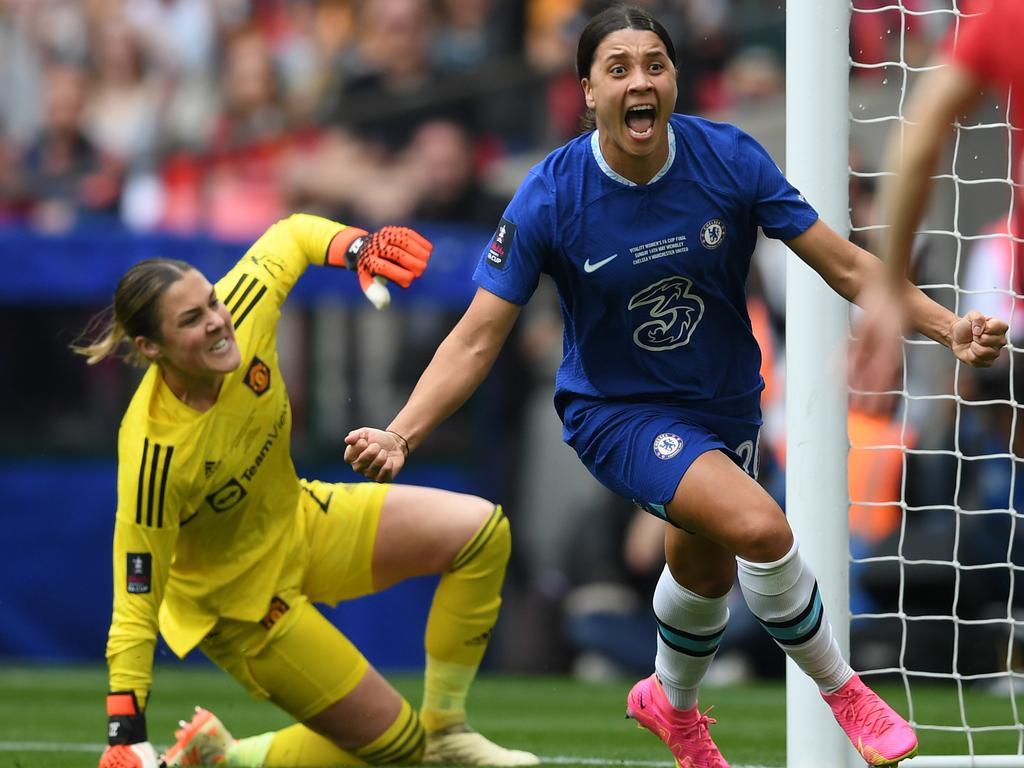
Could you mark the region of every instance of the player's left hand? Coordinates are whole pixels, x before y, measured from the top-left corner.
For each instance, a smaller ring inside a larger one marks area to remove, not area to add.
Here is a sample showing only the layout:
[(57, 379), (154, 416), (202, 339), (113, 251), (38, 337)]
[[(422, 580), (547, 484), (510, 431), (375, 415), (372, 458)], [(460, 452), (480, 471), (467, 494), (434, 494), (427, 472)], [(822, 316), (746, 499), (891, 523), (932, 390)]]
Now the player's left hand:
[(148, 740), (145, 716), (138, 704), (137, 697), (134, 691), (110, 692), (105, 699), (108, 718), (108, 746), (100, 758), (99, 768), (165, 768), (165, 761), (158, 756), (153, 746)]
[(955, 356), (963, 362), (977, 368), (988, 368), (998, 359), (1002, 349), (1007, 343), (1008, 324), (1000, 319), (984, 315), (976, 310), (972, 310), (955, 322), (951, 329), (951, 348)]
[(374, 481), (383, 483), (390, 482), (396, 477), (403, 467), (408, 454), (408, 446), (402, 437), (392, 432), (367, 427), (363, 427), (352, 431), (346, 436), (344, 458), (354, 471)]

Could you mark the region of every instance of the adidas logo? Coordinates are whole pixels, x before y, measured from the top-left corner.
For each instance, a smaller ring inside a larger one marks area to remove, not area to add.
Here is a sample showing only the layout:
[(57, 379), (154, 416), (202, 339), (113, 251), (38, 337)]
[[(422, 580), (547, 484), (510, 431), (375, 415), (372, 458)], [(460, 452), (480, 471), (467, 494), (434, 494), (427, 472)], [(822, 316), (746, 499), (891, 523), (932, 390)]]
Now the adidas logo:
[(204, 468), (205, 478), (208, 479), (214, 474), (219, 467), (221, 463), (220, 461), (205, 461)]
[(491, 634), (491, 629), (489, 629), (477, 636), (465, 641), (464, 646), (475, 646), (486, 645), (489, 641)]

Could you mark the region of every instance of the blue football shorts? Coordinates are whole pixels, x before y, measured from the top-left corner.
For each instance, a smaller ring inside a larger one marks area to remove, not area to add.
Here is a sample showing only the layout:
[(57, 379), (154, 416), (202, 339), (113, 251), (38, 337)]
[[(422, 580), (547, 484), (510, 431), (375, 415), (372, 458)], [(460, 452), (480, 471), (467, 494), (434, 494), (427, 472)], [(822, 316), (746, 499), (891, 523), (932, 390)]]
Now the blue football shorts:
[(760, 420), (722, 416), (671, 405), (614, 402), (593, 404), (566, 414), (565, 436), (591, 474), (604, 485), (619, 495), (634, 502), (656, 516), (667, 519), (665, 507), (672, 499), (681, 480), (692, 463), (702, 454), (711, 450), (721, 450), (749, 475), (756, 479)]

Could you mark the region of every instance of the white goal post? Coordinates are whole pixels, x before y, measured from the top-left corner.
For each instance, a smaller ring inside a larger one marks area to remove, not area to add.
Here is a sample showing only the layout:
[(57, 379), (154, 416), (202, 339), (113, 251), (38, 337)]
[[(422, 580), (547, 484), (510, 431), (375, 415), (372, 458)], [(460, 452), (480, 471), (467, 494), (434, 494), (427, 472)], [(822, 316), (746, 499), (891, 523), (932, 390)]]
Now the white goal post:
[[(846, 436), (847, 393), (839, 379), (848, 330), (846, 302), (791, 252), (786, 259), (786, 512), (803, 555), (817, 576), (825, 610), (844, 655), (848, 651), (849, 619)], [(817, 209), (823, 220), (842, 235), (848, 231), (848, 141), (849, 5), (838, 0), (788, 0), (786, 20), (786, 176)], [(816, 686), (787, 659), (787, 768), (844, 767), (852, 756), (852, 748), (818, 693)]]
[[(786, 510), (805, 557), (815, 571), (838, 642), (868, 682), (898, 682), (905, 696), (890, 703), (908, 715), (923, 742), (923, 754), (901, 765), (912, 768), (1024, 768), (1024, 644), (1024, 498), (1018, 476), (1024, 445), (1014, 375), (1021, 349), (1011, 345), (998, 381), (980, 385), (936, 344), (916, 336), (906, 341), (904, 378), (896, 390), (899, 443), (857, 447), (900, 454), (903, 468), (899, 490), (884, 499), (851, 499), (848, 484), (847, 388), (843, 378), (850, 308), (792, 253), (787, 259), (786, 430), (787, 455)], [(912, 52), (907, 29), (926, 28), (931, 44), (960, 19), (962, 0), (791, 0), (787, 3), (786, 122), (786, 175), (837, 232), (851, 234), (849, 182), (874, 184), (892, 170), (881, 166), (881, 148), (893, 136), (902, 136), (906, 98), (920, 73), (930, 67), (919, 46)], [(1008, 254), (1007, 224), (1016, 190), (1006, 148), (1013, 133), (1004, 96), (987, 94), (993, 105), (956, 126), (956, 138), (935, 172), (934, 198), (916, 243), (925, 252), (913, 277), (929, 295), (960, 313), (976, 307), (1011, 321), (1011, 337), (1022, 322), (1010, 259), (980, 255), (985, 248)], [(812, 683), (787, 662), (787, 768), (852, 768), (865, 764), (847, 742)], [(899, 520), (889, 550), (852, 554), (846, 510), (853, 504), (897, 509)], [(861, 576), (876, 568), (892, 604), (850, 613), (851, 564)], [(883, 38), (870, 56), (849, 43), (851, 23), (869, 20)], [(997, 723), (974, 714), (979, 698), (1000, 704)], [(942, 488), (930, 495), (907, 480), (934, 477), (920, 468), (928, 464)], [(877, 214), (854, 225), (854, 234), (875, 234), (884, 227)], [(944, 694), (942, 711), (937, 711), (924, 691)], [(870, 654), (863, 649), (877, 634), (886, 636)], [(942, 609), (919, 599), (929, 589)], [(980, 284), (976, 265), (992, 261)], [(985, 554), (978, 554), (979, 530), (987, 537)], [(943, 433), (935, 426), (947, 418), (951, 426)]]

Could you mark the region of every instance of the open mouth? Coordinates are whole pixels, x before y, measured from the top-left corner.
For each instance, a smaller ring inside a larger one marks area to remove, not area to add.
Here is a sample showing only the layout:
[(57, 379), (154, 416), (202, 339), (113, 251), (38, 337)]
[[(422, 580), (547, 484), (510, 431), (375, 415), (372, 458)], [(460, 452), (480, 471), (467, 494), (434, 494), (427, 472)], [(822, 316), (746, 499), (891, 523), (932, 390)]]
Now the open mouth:
[(210, 347), (210, 351), (214, 353), (219, 353), (227, 349), (229, 345), (229, 339), (225, 337), (219, 340), (213, 345)]
[(654, 107), (650, 105), (639, 105), (628, 108), (625, 117), (625, 123), (630, 135), (636, 139), (646, 139), (653, 135), (656, 115), (656, 111)]

